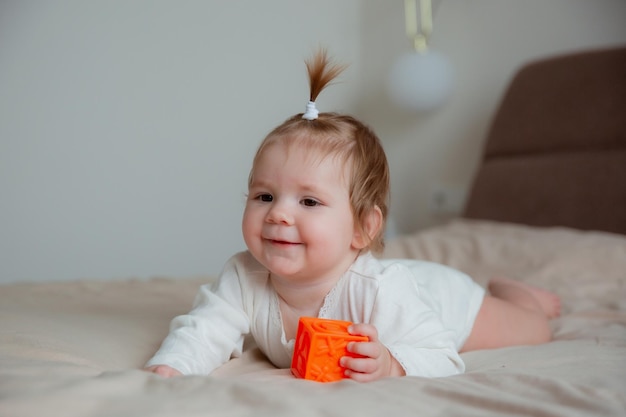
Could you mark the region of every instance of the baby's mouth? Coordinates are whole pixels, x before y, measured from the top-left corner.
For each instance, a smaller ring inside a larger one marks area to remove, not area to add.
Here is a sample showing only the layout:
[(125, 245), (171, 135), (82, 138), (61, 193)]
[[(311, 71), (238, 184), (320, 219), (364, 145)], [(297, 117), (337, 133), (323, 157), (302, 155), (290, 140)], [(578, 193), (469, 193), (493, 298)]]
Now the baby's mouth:
[(265, 240), (274, 245), (281, 246), (295, 246), (301, 244), (297, 242), (293, 242), (277, 239), (267, 239)]

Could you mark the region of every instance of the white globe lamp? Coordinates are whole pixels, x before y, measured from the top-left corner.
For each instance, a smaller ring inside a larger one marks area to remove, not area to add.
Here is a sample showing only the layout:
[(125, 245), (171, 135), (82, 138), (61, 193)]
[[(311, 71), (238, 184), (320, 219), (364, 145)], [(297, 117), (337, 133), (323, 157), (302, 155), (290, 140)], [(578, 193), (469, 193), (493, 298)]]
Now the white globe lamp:
[(420, 0), (420, 26), (418, 30), (416, 0), (405, 0), (405, 21), (407, 37), (413, 41), (414, 51), (405, 54), (395, 61), (391, 68), (387, 81), (387, 89), (391, 101), (400, 108), (414, 112), (426, 112), (442, 106), (448, 99), (452, 93), (454, 76), (452, 68), (447, 58), (443, 55), (429, 48), (428, 41), (432, 31), (432, 6), (430, 0)]
[(416, 51), (402, 55), (392, 66), (389, 76), (387, 88), (392, 102), (401, 108), (417, 112), (426, 112), (437, 108), (443, 105), (451, 95), (453, 87), (453, 73), (451, 65), (445, 56), (429, 49), (422, 52)]

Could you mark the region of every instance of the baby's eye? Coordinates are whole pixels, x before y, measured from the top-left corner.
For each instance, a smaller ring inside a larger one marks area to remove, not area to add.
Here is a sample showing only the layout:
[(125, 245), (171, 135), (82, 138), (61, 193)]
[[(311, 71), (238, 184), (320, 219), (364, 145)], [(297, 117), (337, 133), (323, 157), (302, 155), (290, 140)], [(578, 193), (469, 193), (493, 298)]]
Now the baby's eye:
[(310, 207), (314, 207), (320, 205), (320, 202), (314, 199), (310, 198), (306, 198), (301, 201), (301, 203), (305, 206)]
[(270, 194), (260, 194), (255, 198), (263, 202), (272, 202), (273, 200), (273, 196)]

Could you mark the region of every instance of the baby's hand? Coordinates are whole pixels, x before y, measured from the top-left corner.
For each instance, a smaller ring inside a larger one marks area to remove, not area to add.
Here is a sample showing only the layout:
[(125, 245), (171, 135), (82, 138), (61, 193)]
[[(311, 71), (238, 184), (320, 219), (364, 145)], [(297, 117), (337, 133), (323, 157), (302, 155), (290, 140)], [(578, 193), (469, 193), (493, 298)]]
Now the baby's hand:
[(361, 335), (369, 337), (369, 342), (350, 342), (347, 347), (347, 351), (363, 356), (362, 358), (346, 356), (342, 357), (340, 361), (340, 365), (345, 368), (345, 375), (354, 380), (360, 382), (367, 382), (386, 377), (395, 376), (405, 376), (404, 370), (397, 360), (393, 357), (389, 351), (378, 339), (378, 331), (373, 325), (361, 323), (363, 324), (353, 324), (348, 329), (349, 333), (355, 335)]
[(146, 371), (154, 373), (167, 378), (175, 376), (180, 376), (183, 374), (182, 373), (175, 369), (166, 365), (154, 365), (149, 367), (145, 368)]

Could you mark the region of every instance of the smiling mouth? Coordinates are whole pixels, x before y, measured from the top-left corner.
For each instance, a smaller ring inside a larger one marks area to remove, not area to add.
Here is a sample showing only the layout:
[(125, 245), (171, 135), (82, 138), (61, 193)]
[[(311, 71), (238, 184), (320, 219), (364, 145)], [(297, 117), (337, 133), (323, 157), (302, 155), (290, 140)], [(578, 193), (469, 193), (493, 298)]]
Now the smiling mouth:
[(293, 246), (300, 245), (300, 243), (294, 242), (285, 241), (281, 240), (270, 239), (266, 239), (266, 241), (273, 245), (280, 246)]

